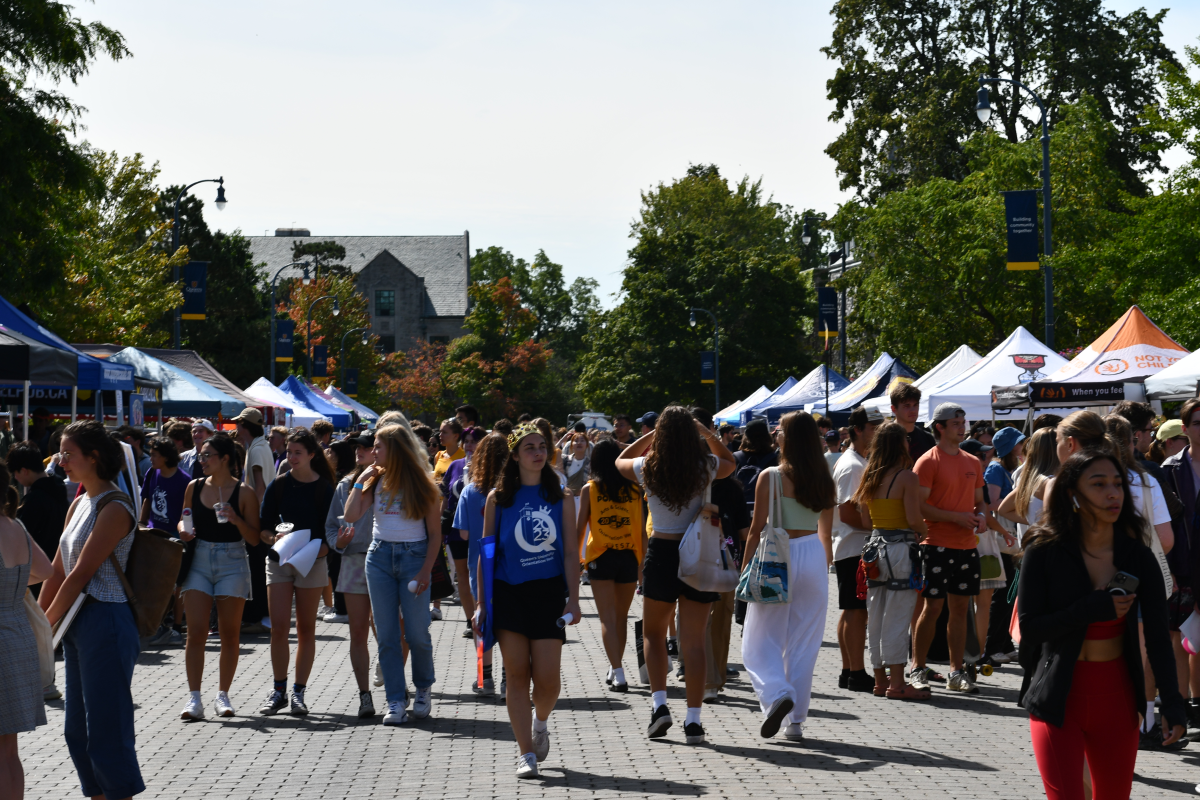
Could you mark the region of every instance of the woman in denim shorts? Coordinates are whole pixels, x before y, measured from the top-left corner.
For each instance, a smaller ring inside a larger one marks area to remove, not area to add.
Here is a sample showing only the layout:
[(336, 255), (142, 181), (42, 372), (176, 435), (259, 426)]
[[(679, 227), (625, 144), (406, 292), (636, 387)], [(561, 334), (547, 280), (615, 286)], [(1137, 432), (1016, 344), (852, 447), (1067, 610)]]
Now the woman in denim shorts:
[(180, 536), (193, 552), (191, 565), (181, 586), (188, 625), (185, 658), (190, 696), (181, 714), (182, 720), (199, 720), (205, 715), (200, 689), (204, 666), (209, 617), (214, 598), (216, 602), (220, 645), (219, 668), (219, 690), (214, 701), (215, 714), (220, 717), (233, 717), (234, 711), (228, 693), (238, 663), (240, 626), (245, 601), (251, 597), (251, 579), (246, 544), (257, 545), (260, 539), (257, 494), (232, 474), (240, 462), (232, 437), (219, 432), (201, 446), (196, 460), (204, 477), (194, 480), (187, 486), (183, 505), (185, 518), (179, 524)]

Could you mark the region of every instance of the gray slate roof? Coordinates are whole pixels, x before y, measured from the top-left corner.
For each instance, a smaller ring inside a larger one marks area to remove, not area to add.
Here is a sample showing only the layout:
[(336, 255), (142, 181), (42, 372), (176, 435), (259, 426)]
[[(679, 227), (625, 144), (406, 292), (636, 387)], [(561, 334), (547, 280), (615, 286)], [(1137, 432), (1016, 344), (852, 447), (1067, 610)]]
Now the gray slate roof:
[(358, 273), (383, 251), (387, 251), (415, 274), (424, 279), (427, 295), (438, 317), (462, 317), (468, 313), (468, 294), (469, 242), (468, 233), (455, 236), (316, 236), (304, 237), (276, 236), (248, 236), (255, 263), (265, 263), (265, 280), (269, 281), (280, 267), (290, 263), (293, 243), (335, 241), (346, 249), (345, 265)]

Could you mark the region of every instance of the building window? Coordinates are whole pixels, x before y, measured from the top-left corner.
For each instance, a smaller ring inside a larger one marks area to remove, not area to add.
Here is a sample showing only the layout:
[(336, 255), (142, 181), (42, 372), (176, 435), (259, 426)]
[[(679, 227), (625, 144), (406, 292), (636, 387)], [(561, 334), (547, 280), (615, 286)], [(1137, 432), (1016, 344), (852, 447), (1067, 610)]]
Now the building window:
[(390, 354), (395, 352), (395, 337), (390, 335), (385, 335), (377, 337), (377, 351), (383, 354)]
[(395, 290), (377, 290), (375, 294), (375, 315), (379, 317), (395, 317)]
[(430, 336), (429, 339), (430, 344), (439, 345), (446, 345), (450, 342), (450, 337), (446, 336)]

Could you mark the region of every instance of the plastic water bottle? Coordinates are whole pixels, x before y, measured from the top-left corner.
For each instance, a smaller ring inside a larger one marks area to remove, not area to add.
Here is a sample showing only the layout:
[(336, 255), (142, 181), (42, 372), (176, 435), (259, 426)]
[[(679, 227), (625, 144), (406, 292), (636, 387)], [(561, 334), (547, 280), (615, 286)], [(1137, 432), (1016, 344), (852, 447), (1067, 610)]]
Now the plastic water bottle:
[(193, 512), (191, 508), (183, 508), (181, 515), (181, 520), (184, 532), (190, 535), (194, 534)]

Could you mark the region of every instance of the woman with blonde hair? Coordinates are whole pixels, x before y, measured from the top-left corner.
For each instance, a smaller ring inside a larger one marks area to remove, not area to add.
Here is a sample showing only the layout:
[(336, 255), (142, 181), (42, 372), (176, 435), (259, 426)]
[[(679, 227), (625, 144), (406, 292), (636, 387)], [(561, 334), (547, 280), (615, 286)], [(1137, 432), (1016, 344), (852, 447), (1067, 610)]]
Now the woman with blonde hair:
[(765, 471), (757, 481), (754, 514), (746, 544), (743, 568), (748, 567), (770, 512), (770, 494), (773, 490), (782, 514), (775, 524), (787, 530), (789, 539), (788, 602), (784, 604), (749, 603), (743, 633), (742, 657), (764, 715), (759, 735), (772, 738), (787, 718), (786, 739), (803, 740), (802, 727), (808, 716), (814, 668), (821, 645), (828, 601), (827, 569), (832, 562), (832, 524), (837, 490), (824, 458), (817, 426), (811, 414), (792, 411), (781, 418), (777, 436), (781, 464)]
[(400, 725), (407, 721), (407, 694), (399, 617), (402, 612), (405, 620), (403, 635), (410, 650), (416, 696), (411, 714), (419, 720), (428, 717), (431, 711), (431, 687), (435, 679), (431, 642), (429, 596), (432, 569), (442, 544), (440, 519), (441, 495), (430, 473), (427, 460), (406, 421), (377, 429), (374, 446), (375, 462), (360, 474), (346, 502), (344, 521), (353, 524), (371, 508), (374, 514), (372, 540), (365, 561), (366, 577), (379, 646), (388, 710), (383, 719), (384, 725)]
[(1001, 502), (996, 513), (1016, 524), (1018, 541), (1022, 542), (1026, 533), (1040, 515), (1043, 503), (1035, 494), (1045, 480), (1053, 476), (1058, 471), (1059, 463), (1056, 451), (1057, 445), (1055, 428), (1044, 428), (1035, 432), (1025, 444), (1025, 459), (1014, 489)]

